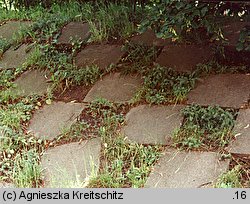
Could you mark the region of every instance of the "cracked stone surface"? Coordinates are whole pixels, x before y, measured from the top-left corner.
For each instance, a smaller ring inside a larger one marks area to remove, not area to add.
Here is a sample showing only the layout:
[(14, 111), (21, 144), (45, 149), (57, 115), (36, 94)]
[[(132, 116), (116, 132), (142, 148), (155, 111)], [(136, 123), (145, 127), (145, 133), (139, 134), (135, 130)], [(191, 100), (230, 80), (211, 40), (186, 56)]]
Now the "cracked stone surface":
[(159, 65), (166, 67), (169, 67), (179, 72), (189, 72), (195, 69), (197, 64), (207, 62), (210, 58), (211, 60), (212, 53), (212, 49), (210, 49), (207, 45), (207, 47), (195, 45), (187, 45), (183, 44), (185, 45), (171, 45), (165, 46), (156, 61)]
[(167, 45), (171, 43), (171, 40), (166, 40), (159, 38), (157, 38), (154, 32), (150, 29), (144, 32), (144, 33), (133, 36), (130, 40), (132, 42), (138, 44), (142, 44), (148, 46), (163, 46)]
[(71, 125), (75, 122), (77, 118), (81, 113), (84, 108), (84, 105), (79, 103), (73, 103), (55, 102), (50, 105), (46, 105), (41, 109), (35, 112), (33, 117), (30, 122), (28, 129), (29, 132), (33, 133), (36, 137), (44, 139), (53, 139), (60, 135), (61, 134), (63, 130), (70, 128)]
[(0, 39), (3, 38), (9, 41), (12, 40), (13, 37), (15, 33), (16, 33), (23, 28), (30, 26), (33, 23), (29, 21), (9, 21), (0, 26)]
[(3, 69), (7, 69), (16, 68), (22, 66), (23, 64), (27, 59), (32, 51), (30, 51), (29, 46), (25, 44), (22, 44), (18, 49), (14, 49), (13, 47), (8, 50), (4, 53), (2, 58), (0, 61), (0, 70)]
[(219, 74), (217, 75), (211, 75), (206, 77), (201, 81), (197, 83), (195, 88), (188, 94), (188, 103), (192, 103), (199, 104), (204, 106), (213, 105), (218, 105), (222, 107), (226, 107), (239, 108), (244, 105), (248, 101), (250, 93), (250, 75), (242, 74)]
[(238, 154), (243, 155), (250, 155), (250, 109), (243, 109), (239, 111), (239, 115), (238, 115), (235, 126), (233, 130), (233, 133), (235, 133), (236, 139), (236, 140), (231, 143), (227, 149), (230, 153)]
[(229, 166), (229, 160), (220, 161), (218, 153), (210, 152), (179, 152), (175, 150), (168, 150), (160, 159), (149, 176), (145, 186), (153, 188), (190, 188), (211, 187), (220, 175), (228, 170)]
[(96, 139), (87, 140), (80, 143), (71, 143), (55, 147), (47, 150), (42, 157), (41, 165), (43, 170), (43, 175), (45, 182), (45, 187), (60, 188), (72, 188), (83, 187), (84, 183), (88, 181), (89, 176), (93, 176), (93, 173), (97, 173), (99, 166), (99, 162), (101, 146), (101, 140), (98, 138), (94, 138)]
[(50, 83), (48, 83), (49, 75), (49, 74), (43, 71), (37, 70), (30, 70), (25, 72), (16, 80), (14, 82), (16, 85), (15, 91), (20, 95), (23, 96), (28, 96), (34, 94), (43, 96), (47, 91), (50, 85)]
[(130, 141), (142, 144), (161, 144), (165, 145), (171, 143), (171, 137), (175, 129), (180, 128), (183, 118), (180, 111), (186, 106), (179, 105), (173, 106), (157, 106), (141, 105), (131, 109), (126, 116), (126, 125), (122, 131), (129, 141)]
[(80, 22), (71, 22), (65, 26), (64, 27), (62, 30), (62, 32), (58, 40), (58, 43), (63, 44), (71, 44), (71, 39), (79, 39), (83, 41), (87, 39), (90, 36), (89, 25), (88, 23)]
[(117, 103), (130, 101), (141, 86), (143, 82), (141, 78), (136, 76), (128, 76), (130, 75), (123, 76), (119, 73), (113, 73), (105, 76), (95, 84), (86, 96), (84, 100), (84, 102), (90, 102), (98, 98), (104, 98)]
[(123, 56), (123, 52), (121, 50), (121, 46), (115, 45), (111, 45), (105, 44), (107, 45), (90, 45), (86, 47), (80, 52), (78, 53), (76, 57), (75, 62), (78, 67), (84, 67), (94, 65), (98, 66), (100, 69), (104, 69), (108, 67), (112, 64), (117, 64), (122, 57)]

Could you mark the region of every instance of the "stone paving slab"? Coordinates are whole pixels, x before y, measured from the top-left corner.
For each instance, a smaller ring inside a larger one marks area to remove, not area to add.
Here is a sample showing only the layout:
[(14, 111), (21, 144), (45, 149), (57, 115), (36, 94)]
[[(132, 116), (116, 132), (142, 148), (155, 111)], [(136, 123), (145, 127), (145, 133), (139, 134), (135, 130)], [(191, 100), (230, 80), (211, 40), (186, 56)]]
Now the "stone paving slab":
[(220, 175), (228, 170), (229, 166), (229, 160), (224, 161), (220, 161), (218, 153), (210, 152), (179, 152), (175, 150), (168, 150), (160, 159), (149, 176), (149, 177), (144, 187), (157, 188), (190, 188), (211, 187)]
[(29, 51), (29, 46), (25, 44), (22, 44), (18, 49), (14, 49), (13, 47), (8, 50), (4, 53), (2, 58), (0, 61), (0, 70), (3, 69), (9, 69), (19, 67), (23, 65), (23, 64), (27, 59), (32, 51)]
[(10, 183), (2, 182), (0, 182), (0, 188), (15, 188), (14, 184)]
[(236, 136), (236, 140), (231, 143), (227, 149), (230, 153), (245, 155), (250, 155), (250, 109), (243, 109), (239, 111), (239, 115), (238, 115), (235, 126), (233, 130), (233, 134), (234, 132)]
[(76, 120), (76, 119), (81, 113), (84, 108), (84, 105), (79, 103), (69, 103), (59, 102), (55, 102), (50, 105), (46, 105), (41, 109), (35, 112), (34, 116), (33, 117), (30, 122), (28, 129), (29, 132), (33, 133), (36, 137), (44, 139), (53, 139), (60, 135), (64, 129), (68, 129)]
[(9, 21), (0, 26), (0, 38), (3, 38), (9, 41), (12, 40), (13, 37), (15, 33), (16, 33), (23, 28), (30, 26), (33, 23), (29, 21)]
[(171, 40), (166, 40), (159, 38), (156, 37), (156, 35), (153, 30), (150, 29), (144, 32), (144, 33), (133, 36), (130, 40), (132, 42), (138, 44), (142, 44), (148, 46), (163, 46), (168, 45), (172, 43)]
[(181, 105), (171, 106), (157, 106), (141, 105), (130, 110), (126, 117), (126, 125), (122, 131), (129, 141), (130, 141), (142, 144), (161, 144), (166, 145), (171, 143), (171, 137), (175, 129), (180, 128), (183, 118), (180, 111), (185, 107)]
[(247, 102), (249, 98), (250, 92), (250, 75), (242, 74), (220, 74), (214, 75), (206, 76), (202, 81), (198, 82), (196, 86), (188, 95), (188, 102), (189, 104), (193, 103), (198, 104), (205, 106), (212, 105), (218, 105), (222, 107), (226, 107), (239, 108)]
[(90, 36), (89, 25), (88, 23), (80, 22), (71, 22), (65, 26), (64, 27), (62, 30), (61, 34), (58, 40), (58, 43), (61, 44), (71, 44), (71, 39), (79, 39), (83, 41), (87, 39)]
[(123, 76), (119, 73), (112, 73), (105, 76), (95, 84), (86, 96), (84, 100), (84, 102), (90, 102), (98, 98), (104, 98), (116, 103), (125, 102), (131, 100), (137, 91), (142, 85), (143, 81), (140, 77), (134, 76), (128, 76), (130, 75)]
[(95, 138), (87, 141), (87, 140), (80, 143), (73, 143), (67, 144), (53, 148), (49, 149), (45, 153), (42, 157), (41, 164), (43, 171), (44, 169), (43, 175), (45, 182), (45, 187), (62, 188), (66, 188), (81, 187), (88, 178), (98, 171), (101, 146), (101, 141), (99, 138)]
[(212, 50), (210, 47), (206, 46), (207, 47), (195, 45), (187, 45), (183, 44), (181, 45), (171, 45), (165, 46), (156, 61), (159, 65), (166, 67), (169, 67), (179, 72), (189, 72), (193, 71), (196, 67), (197, 64), (206, 62), (207, 61), (211, 59), (212, 54)]
[(25, 72), (16, 80), (13, 82), (16, 84), (16, 88), (15, 90), (18, 94), (19, 95), (24, 96), (28, 96), (34, 94), (42, 96), (42, 95), (46, 94), (50, 84), (48, 81), (50, 77), (48, 73), (44, 71), (36, 70), (30, 70)]
[(112, 64), (117, 64), (122, 57), (123, 55), (123, 51), (121, 50), (121, 46), (115, 45), (110, 45), (106, 44), (104, 45), (90, 45), (86, 47), (80, 52), (77, 55), (75, 61), (77, 66), (80, 67), (84, 67), (93, 65), (97, 65), (100, 69), (104, 69), (108, 67)]

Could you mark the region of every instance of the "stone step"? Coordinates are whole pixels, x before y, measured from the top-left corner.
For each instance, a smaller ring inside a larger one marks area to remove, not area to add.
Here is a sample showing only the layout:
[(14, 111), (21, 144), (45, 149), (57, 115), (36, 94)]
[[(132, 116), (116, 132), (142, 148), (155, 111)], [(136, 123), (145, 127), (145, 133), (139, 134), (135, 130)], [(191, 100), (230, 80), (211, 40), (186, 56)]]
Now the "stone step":
[(235, 126), (233, 130), (233, 132), (236, 136), (236, 140), (231, 143), (227, 149), (230, 153), (241, 155), (245, 155), (250, 156), (250, 109), (243, 109), (239, 111), (239, 114), (237, 118)]
[(203, 63), (210, 60), (212, 56), (212, 50), (209, 46), (203, 47), (205, 46), (179, 44), (181, 45), (171, 45), (165, 46), (156, 61), (156, 63), (162, 66), (169, 68), (171, 68), (179, 72), (190, 72), (194, 70), (195, 70), (197, 64), (202, 63)]
[(94, 138), (96, 139), (87, 140), (80, 143), (71, 143), (60, 146), (55, 147), (47, 150), (42, 157), (41, 166), (43, 170), (43, 178), (45, 182), (45, 187), (56, 188), (77, 188), (84, 187), (88, 181), (89, 177), (93, 176), (98, 173), (99, 168), (100, 158), (101, 142), (99, 138)]
[(98, 98), (104, 98), (113, 102), (119, 103), (123, 102), (127, 102), (132, 99), (135, 94), (140, 87), (141, 87), (143, 82), (141, 78), (136, 76), (132, 76), (128, 75), (124, 76), (119, 73), (112, 73), (105, 76), (95, 84), (86, 96), (84, 100), (84, 102), (89, 102), (93, 101)]
[(0, 26), (0, 39), (2, 38), (8, 40), (6, 41), (11, 41), (14, 36), (14, 34), (15, 34), (22, 29), (25, 28), (29, 27), (32, 23), (33, 22), (27, 21), (7, 21), (7, 22), (1, 25)]
[(37, 70), (31, 70), (24, 72), (21, 76), (14, 81), (14, 84), (16, 84), (16, 88), (13, 90), (19, 95), (24, 96), (28, 96), (34, 94), (41, 96), (47, 93), (48, 90), (50, 86), (50, 84), (48, 81), (50, 78), (50, 76), (48, 72)]
[(78, 40), (83, 41), (87, 40), (90, 36), (89, 24), (84, 22), (71, 22), (64, 26), (59, 37), (58, 42), (60, 44), (70, 44), (72, 43), (71, 40)]
[(220, 161), (220, 156), (218, 153), (210, 152), (180, 152), (176, 150), (167, 150), (153, 169), (144, 187), (157, 188), (191, 188), (212, 187), (214, 183), (222, 173), (224, 173), (228, 170), (229, 166), (229, 160)]
[(61, 134), (64, 129), (68, 129), (75, 122), (77, 118), (85, 107), (83, 104), (79, 103), (69, 103), (59, 102), (55, 102), (50, 105), (46, 105), (41, 109), (35, 112), (33, 117), (30, 122), (30, 124), (28, 128), (28, 131), (36, 136), (36, 137), (44, 139), (48, 139), (50, 140), (55, 138)]
[(112, 64), (117, 64), (124, 54), (121, 49), (121, 46), (115, 45), (101, 44), (103, 45), (89, 45), (85, 47), (82, 51), (77, 54), (75, 61), (77, 67), (82, 68), (83, 68), (87, 66), (91, 66), (95, 65), (99, 67), (99, 68), (103, 70), (107, 68)]
[(248, 102), (250, 93), (250, 75), (244, 74), (220, 74), (214, 75), (207, 76), (198, 83), (197, 83), (195, 88), (188, 93), (188, 103), (191, 104), (193, 103), (205, 106), (214, 105), (218, 105), (224, 107), (239, 108), (243, 106)]
[(126, 125), (122, 131), (127, 139), (128, 137), (129, 142), (135, 142), (141, 144), (159, 144), (166, 145), (171, 143), (171, 137), (175, 130), (181, 127), (183, 119), (181, 112), (180, 112), (185, 106), (180, 105), (162, 106), (161, 105), (157, 106), (141, 105), (131, 109), (126, 116)]
[(16, 48), (12, 47), (4, 53), (1, 59), (0, 60), (0, 70), (3, 69), (10, 69), (19, 67), (23, 65), (30, 55), (32, 51), (33, 50), (30, 50), (28, 45), (24, 44), (19, 47), (20, 48), (14, 49)]

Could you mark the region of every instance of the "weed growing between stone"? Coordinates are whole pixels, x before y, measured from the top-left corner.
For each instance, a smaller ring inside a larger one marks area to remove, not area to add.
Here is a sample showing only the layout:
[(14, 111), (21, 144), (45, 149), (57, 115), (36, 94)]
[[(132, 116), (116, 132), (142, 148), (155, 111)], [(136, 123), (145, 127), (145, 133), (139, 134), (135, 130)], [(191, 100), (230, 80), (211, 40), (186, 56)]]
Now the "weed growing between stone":
[(241, 173), (241, 169), (240, 165), (238, 166), (237, 166), (225, 173), (220, 176), (217, 181), (214, 187), (217, 188), (242, 188), (241, 182), (240, 179)]
[(205, 108), (198, 105), (192, 105), (183, 109), (182, 113), (185, 119), (183, 125), (173, 136), (173, 141), (175, 146), (183, 147), (189, 149), (195, 149), (202, 148), (207, 149), (214, 148), (218, 148), (226, 146), (233, 138), (232, 129), (234, 126), (236, 114), (234, 110), (224, 110), (217, 106), (209, 106)]
[(130, 17), (132, 13), (132, 9), (128, 7), (120, 5), (113, 4), (110, 4), (106, 5), (98, 5), (95, 11), (93, 16), (93, 14), (87, 18), (87, 20), (90, 26), (90, 31), (92, 34), (90, 40), (92, 42), (99, 42), (104, 41), (121, 39), (125, 38), (129, 36), (135, 31), (135, 27), (133, 22), (131, 21)]
[(157, 66), (148, 71), (148, 72), (144, 74), (144, 84), (141, 90), (137, 94), (134, 99), (134, 101), (146, 101), (147, 103), (154, 104), (179, 103), (185, 101), (188, 93), (194, 86), (196, 79), (195, 75), (191, 74), (180, 74), (169, 68)]
[(122, 73), (126, 74), (135, 73), (144, 74), (149, 70), (159, 53), (160, 49), (161, 48), (155, 47), (149, 47), (145, 45), (135, 44), (130, 42), (126, 42), (122, 49), (126, 54), (126, 55), (122, 60), (121, 68)]
[(32, 112), (35, 108), (37, 103), (37, 99), (26, 98), (22, 98), (14, 103), (9, 103), (5, 105), (0, 105), (0, 170), (0, 181), (2, 180), (11, 179), (17, 187), (37, 187), (41, 184), (40, 175), (41, 172), (38, 167), (39, 161), (39, 153), (41, 153), (45, 144), (45, 141), (35, 139), (35, 138), (27, 134), (26, 133), (25, 127), (30, 119)]
[(198, 74), (196, 75), (209, 74), (215, 74), (232, 73), (249, 73), (249, 67), (245, 66), (246, 65), (238, 66), (230, 66), (221, 64), (215, 60), (212, 60), (204, 64), (198, 64), (195, 71)]
[(0, 59), (1, 59), (3, 54), (10, 46), (10, 44), (7, 40), (0, 38)]
[[(124, 122), (124, 116), (127, 111), (125, 106), (114, 104), (104, 99), (98, 99), (91, 103), (85, 112), (81, 117), (81, 123), (88, 124), (87, 127), (82, 135), (92, 135), (96, 137), (101, 137), (103, 145), (102, 149), (101, 164), (100, 170), (98, 174), (90, 179), (88, 187), (142, 187), (144, 184), (153, 164), (156, 162), (160, 155), (161, 150), (159, 146), (146, 146), (135, 144), (129, 144), (120, 132), (120, 128)], [(74, 132), (78, 129), (77, 127)]]

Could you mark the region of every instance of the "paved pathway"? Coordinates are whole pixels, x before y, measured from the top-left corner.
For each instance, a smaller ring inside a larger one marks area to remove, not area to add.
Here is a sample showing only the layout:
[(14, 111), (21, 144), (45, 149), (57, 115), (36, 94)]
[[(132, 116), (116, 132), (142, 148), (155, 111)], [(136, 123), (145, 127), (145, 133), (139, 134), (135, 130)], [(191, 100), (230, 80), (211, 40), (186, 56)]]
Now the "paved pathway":
[[(142, 85), (144, 79), (135, 75), (121, 75), (121, 73), (109, 73), (95, 83), (82, 102), (78, 103), (58, 101), (49, 105), (45, 105), (35, 112), (27, 129), (38, 138), (52, 140), (58, 137), (64, 129), (68, 129), (85, 109), (85, 105), (98, 98), (104, 98), (116, 103), (125, 103), (131, 100)], [(250, 99), (250, 74), (219, 74), (207, 76), (196, 84), (195, 88), (188, 94), (188, 104), (199, 104), (204, 106), (215, 105), (239, 109), (236, 125), (233, 131), (237, 138), (232, 141), (227, 149), (230, 153), (241, 155), (250, 155), (249, 130), (250, 117), (249, 107), (247, 103)], [(211, 187), (218, 177), (229, 169), (229, 160), (221, 161), (219, 152), (192, 152), (178, 151), (167, 146), (166, 151), (154, 167), (146, 182), (146, 187), (183, 188)], [(42, 157), (41, 164), (46, 187), (82, 187), (86, 185), (89, 178), (98, 172), (102, 144), (100, 137), (76, 143), (71, 143), (49, 148)], [(125, 124), (122, 131), (128, 142), (135, 142), (140, 144), (163, 145), (171, 145), (171, 136), (176, 129), (180, 128), (183, 121), (181, 111), (186, 105), (151, 106), (147, 105), (139, 105), (134, 107), (127, 113)], [(145, 33), (133, 36), (130, 40), (134, 43), (143, 44), (149, 46), (165, 46), (156, 62), (163, 66), (170, 67), (180, 72), (189, 72), (195, 69), (196, 65), (210, 59), (212, 54), (211, 48), (194, 45), (175, 45), (167, 40), (157, 39), (153, 31), (149, 30)], [(124, 54), (121, 50), (121, 45), (109, 44), (89, 44), (77, 54), (74, 61), (79, 68), (95, 65), (104, 70), (113, 64), (115, 66), (121, 59)], [(43, 96), (50, 86), (49, 79), (49, 73), (36, 70), (30, 70), (25, 72), (18, 78), (14, 82), (20, 95), (25, 96), (32, 94)], [(30, 53), (26, 52), (29, 45), (24, 44), (16, 50), (12, 47), (4, 53), (3, 57), (0, 61), (0, 69), (10, 69), (22, 66)], [(88, 24), (83, 22), (72, 22), (63, 27), (58, 42), (60, 44), (70, 44), (70, 39), (79, 37), (83, 40), (87, 39), (90, 34)], [(10, 39), (23, 23), (11, 21), (0, 27), (1, 37)], [(234, 29), (228, 36), (230, 43), (238, 33)], [(26, 21), (25, 26), (31, 23)], [(1, 183), (0, 187), (6, 186)]]

